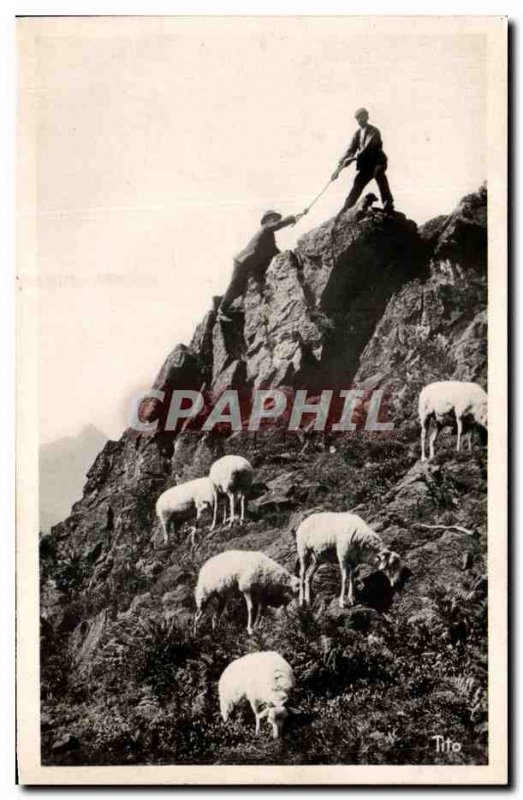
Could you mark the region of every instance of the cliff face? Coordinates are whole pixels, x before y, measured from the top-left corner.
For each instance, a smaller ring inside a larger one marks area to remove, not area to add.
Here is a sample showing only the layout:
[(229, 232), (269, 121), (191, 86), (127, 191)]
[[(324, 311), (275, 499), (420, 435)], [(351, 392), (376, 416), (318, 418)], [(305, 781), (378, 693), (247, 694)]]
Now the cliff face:
[[(387, 386), (396, 391), (398, 412), (428, 379), (440, 377), (486, 381), (486, 190), (483, 186), (476, 194), (465, 197), (451, 215), (439, 217), (419, 228), (400, 214), (388, 219), (377, 211), (357, 223), (350, 220), (350, 213), (300, 237), (295, 251), (283, 252), (273, 260), (262, 284), (252, 279), (232, 325), (216, 325), (216, 309), (211, 310), (197, 327), (189, 348), (178, 345), (167, 359), (154, 383), (155, 389), (198, 388), (203, 384), (211, 388), (274, 386), (304, 387), (311, 391), (354, 385), (365, 387)], [(144, 417), (153, 420), (154, 412)]]
[(426, 223), (419, 232), (428, 256), (428, 274), (405, 283), (390, 301), (373, 334), (361, 354), (359, 367), (355, 376), (355, 382), (366, 386), (387, 385), (391, 387), (397, 408), (409, 414), (413, 412), (412, 402), (423, 385), (433, 380), (450, 379), (478, 382), (486, 388), (487, 372), (487, 190), (483, 186), (478, 193), (465, 197), (452, 214)]
[[(303, 438), (269, 432), (262, 440), (242, 433), (217, 441), (194, 434), (149, 436), (128, 429), (118, 442), (107, 442), (89, 471), (82, 499), (74, 505), (71, 515), (41, 539), (44, 649), (59, 646), (68, 654), (69, 681), (86, 680), (121, 623), (172, 620), (182, 627), (189, 626), (193, 610), (192, 592), (198, 567), (212, 554), (228, 548), (261, 549), (292, 569), (295, 557), (293, 527), (311, 508), (352, 509), (363, 515), (404, 558), (412, 577), (396, 595), (371, 582), (361, 588), (360, 602), (378, 612), (390, 608), (401, 624), (421, 613), (442, 614), (434, 585), (461, 586), (473, 593), (485, 569), (486, 473), (483, 451), (455, 457), (451, 446), (441, 445), (442, 456), (429, 466), (420, 464), (415, 402), (420, 387), (435, 379), (476, 380), (486, 388), (487, 265), (486, 188), (463, 199), (451, 215), (438, 217), (420, 228), (399, 213), (389, 218), (377, 211), (358, 222), (348, 215), (301, 236), (294, 252), (286, 251), (274, 258), (262, 283), (252, 279), (230, 325), (216, 322), (216, 303), (197, 327), (189, 346), (177, 345), (164, 362), (153, 385), (169, 393), (172, 389), (277, 386), (317, 390), (325, 388), (387, 388), (391, 395), (396, 431), (385, 440), (346, 439), (326, 451), (321, 439), (303, 449)], [(212, 460), (225, 451), (245, 454), (256, 468), (256, 483), (247, 524), (203, 538), (192, 552), (182, 534), (161, 545), (153, 509), (157, 496), (180, 477), (185, 479), (205, 474)], [(60, 762), (68, 748), (55, 750), (63, 709), (51, 713), (46, 741), (48, 763), (82, 763), (82, 759)], [(337, 614), (335, 605), (336, 575), (322, 584), (332, 624), (352, 627), (356, 618), (352, 612)], [(143, 403), (141, 417), (151, 420), (163, 414), (156, 400)], [(461, 525), (474, 534), (447, 531), (444, 525)], [(459, 615), (447, 625), (473, 625)], [(264, 643), (285, 650), (285, 642), (273, 639)], [(423, 528), (423, 524), (443, 524), (442, 530)], [(109, 677), (99, 677), (107, 692)]]

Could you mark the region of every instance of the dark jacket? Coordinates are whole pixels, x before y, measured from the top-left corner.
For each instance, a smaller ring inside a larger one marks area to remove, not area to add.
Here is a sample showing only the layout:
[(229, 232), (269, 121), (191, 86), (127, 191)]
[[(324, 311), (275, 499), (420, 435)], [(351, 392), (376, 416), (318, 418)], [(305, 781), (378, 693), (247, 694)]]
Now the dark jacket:
[[(382, 147), (382, 141), (380, 131), (368, 123), (365, 129), (358, 128), (353, 137), (350, 146), (340, 161), (351, 158), (357, 154), (356, 162), (356, 166), (359, 171), (369, 170), (380, 164), (387, 165), (387, 158)], [(364, 147), (359, 153), (361, 136), (365, 133)]]
[(258, 277), (265, 272), (273, 257), (279, 253), (275, 239), (275, 232), (289, 225), (294, 224), (296, 220), (294, 216), (290, 216), (274, 222), (264, 224), (251, 239), (242, 251), (236, 255), (234, 259), (235, 263), (242, 265), (248, 273)]

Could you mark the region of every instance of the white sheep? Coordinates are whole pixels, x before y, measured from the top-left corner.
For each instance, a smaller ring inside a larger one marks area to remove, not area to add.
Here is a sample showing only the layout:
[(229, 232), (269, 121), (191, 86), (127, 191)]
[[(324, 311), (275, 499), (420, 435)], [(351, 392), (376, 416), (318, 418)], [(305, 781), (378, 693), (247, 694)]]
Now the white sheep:
[(223, 721), (227, 722), (231, 713), (238, 704), (248, 701), (255, 716), (255, 733), (260, 734), (260, 721), (266, 717), (272, 728), (273, 738), (279, 738), (288, 713), (297, 713), (287, 705), (290, 694), (295, 685), (293, 670), (286, 660), (275, 651), (263, 651), (246, 655), (235, 660), (228, 665), (220, 677), (218, 687), (221, 714)]
[[(233, 523), (235, 516), (235, 498), (240, 497), (240, 524), (244, 523), (245, 503), (245, 498), (251, 487), (253, 479), (253, 468), (247, 459), (236, 455), (226, 455), (214, 462), (209, 472), (209, 476), (218, 491), (228, 496), (230, 509), (229, 528)], [(226, 515), (224, 511), (224, 524), (226, 520)]]
[(429, 439), (430, 459), (434, 458), (434, 446), (441, 429), (446, 425), (452, 424), (455, 418), (457, 426), (457, 443), (456, 448), (459, 453), (464, 425), (470, 429), (469, 438), (469, 450), (471, 450), (472, 425), (476, 424), (487, 430), (488, 400), (487, 394), (480, 385), (471, 382), (451, 381), (433, 382), (423, 388), (419, 396), (419, 415), (421, 427), (421, 460), (426, 461), (425, 444), (426, 436), (432, 419), (435, 424)]
[(310, 515), (299, 526), (296, 533), (296, 540), (300, 569), (300, 587), (299, 604), (310, 603), (310, 590), (313, 577), (321, 561), (338, 561), (342, 578), (339, 606), (344, 608), (347, 582), (348, 577), (348, 606), (354, 605), (354, 594), (353, 583), (354, 575), (360, 564), (365, 563), (373, 564), (387, 575), (392, 586), (398, 581), (402, 568), (400, 556), (386, 548), (380, 536), (368, 526), (366, 522), (356, 514), (344, 512), (318, 512)]
[(262, 552), (250, 551), (227, 550), (207, 560), (200, 570), (195, 591), (196, 611), (194, 622), (194, 631), (211, 599), (215, 599), (217, 603), (212, 622), (213, 631), (229, 597), (237, 592), (242, 593), (246, 602), (248, 614), (247, 632), (251, 634), (254, 626), (261, 617), (265, 606), (277, 606), (286, 605), (298, 591), (299, 581), (284, 568)]
[[(213, 512), (213, 518), (210, 530), (214, 529), (216, 523), (217, 505), (217, 493), (213, 483), (209, 477), (201, 477), (172, 487), (161, 494), (156, 503), (156, 514), (161, 523), (165, 543), (167, 543), (169, 530), (176, 518), (184, 518), (188, 512), (196, 511), (196, 525), (204, 509), (210, 508)], [(195, 526), (191, 530), (191, 539), (194, 546)]]

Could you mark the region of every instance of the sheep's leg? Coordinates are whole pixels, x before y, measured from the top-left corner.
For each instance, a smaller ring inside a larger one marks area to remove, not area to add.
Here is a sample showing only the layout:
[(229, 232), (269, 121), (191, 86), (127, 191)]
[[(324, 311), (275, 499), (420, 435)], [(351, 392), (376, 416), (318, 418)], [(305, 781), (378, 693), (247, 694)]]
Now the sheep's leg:
[(229, 527), (231, 527), (233, 523), (235, 515), (235, 513), (234, 492), (228, 492), (229, 502), (230, 508)]
[(195, 544), (196, 534), (198, 530), (198, 524), (201, 516), (202, 510), (202, 506), (196, 506), (196, 525), (191, 527), (190, 530), (191, 547), (194, 548)]
[(426, 460), (426, 454), (425, 449), (426, 441), (426, 437), (429, 425), (429, 421), (428, 417), (423, 417), (421, 420), (421, 460), (424, 461)]
[(193, 635), (197, 633), (196, 632), (197, 626), (203, 615), (205, 611), (206, 605), (206, 603), (202, 603), (202, 604), (197, 610), (194, 617), (193, 628)]
[(457, 440), (456, 451), (459, 452), (460, 450), (461, 442), (461, 438), (463, 430), (463, 421), (461, 417), (457, 416), (456, 415), (457, 429)]
[(310, 565), (310, 553), (305, 553), (300, 561), (300, 584), (301, 600), (301, 604), (307, 604), (308, 600), (309, 594), (307, 583), (307, 578), (308, 572)]
[(349, 568), (348, 573), (348, 603), (349, 607), (355, 606), (354, 589), (354, 570), (351, 568)]
[(252, 596), (250, 591), (245, 591), (243, 592), (246, 603), (248, 615), (247, 631), (250, 636), (253, 632), (253, 626), (254, 606)]
[(250, 704), (255, 717), (255, 734), (259, 736), (260, 730), (260, 720), (264, 717), (264, 713), (260, 709), (260, 705), (255, 700), (250, 700)]
[(434, 447), (437, 439), (441, 431), (442, 425), (438, 420), (435, 420), (435, 424), (432, 432), (429, 439), (429, 459), (434, 459)]
[(168, 526), (166, 521), (163, 515), (160, 516), (160, 520), (162, 531), (164, 544), (168, 542)]
[(214, 613), (212, 619), (212, 630), (214, 631), (224, 609), (226, 604), (225, 598), (221, 597), (218, 597), (217, 602)]
[(299, 605), (302, 606), (305, 601), (305, 594), (304, 590), (305, 586), (306, 560), (305, 553), (299, 555), (300, 570), (299, 577), (300, 582), (299, 591)]
[(224, 501), (223, 512), (223, 517), (222, 524), (225, 525), (227, 516), (227, 500), (224, 496), (223, 501)]
[(262, 616), (261, 611), (261, 604), (258, 598), (253, 598), (253, 620), (252, 625), (253, 629), (257, 627), (258, 623)]
[(218, 502), (217, 493), (215, 490), (213, 497), (213, 517), (211, 526), (209, 532), (213, 531), (216, 525), (217, 519), (217, 510)]
[(259, 625), (263, 617), (265, 607), (262, 601), (258, 599), (257, 609), (257, 613), (255, 623), (254, 623), (256, 627)]
[(471, 428), (468, 434), (468, 452), (470, 453), (472, 450), (472, 443), (473, 433), (473, 429)]
[(191, 541), (191, 547), (194, 548), (195, 546), (195, 538), (197, 530), (197, 526), (192, 526), (190, 529), (189, 533), (189, 537)]
[(341, 591), (339, 599), (339, 604), (340, 608), (345, 608), (345, 599), (347, 579), (347, 568), (345, 564), (340, 564), (341, 574)]
[(260, 596), (258, 596), (253, 598), (254, 609), (254, 613), (253, 628), (258, 626), (263, 616), (264, 609), (264, 605), (263, 601)]
[(310, 600), (312, 583), (313, 578), (318, 568), (318, 564), (317, 559), (313, 557), (313, 559), (307, 571), (305, 580), (306, 584), (305, 596), (307, 604), (310, 604)]
[(240, 495), (240, 524), (242, 525), (244, 524), (245, 504), (245, 494), (242, 492)]

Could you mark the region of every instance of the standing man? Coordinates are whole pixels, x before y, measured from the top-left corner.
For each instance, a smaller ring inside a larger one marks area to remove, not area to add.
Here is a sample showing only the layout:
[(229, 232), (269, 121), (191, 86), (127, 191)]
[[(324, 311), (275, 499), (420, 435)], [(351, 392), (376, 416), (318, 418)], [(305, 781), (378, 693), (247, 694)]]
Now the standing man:
[(221, 301), (218, 311), (218, 320), (224, 322), (232, 322), (231, 318), (227, 316), (229, 307), (236, 298), (243, 294), (249, 277), (253, 275), (258, 281), (262, 279), (273, 257), (279, 253), (275, 239), (275, 232), (287, 226), (296, 224), (308, 211), (305, 211), (295, 216), (291, 215), (284, 218), (277, 212), (270, 210), (265, 212), (261, 219), (261, 227), (247, 245), (234, 259), (234, 267), (230, 283)]
[(387, 157), (383, 151), (380, 131), (368, 123), (369, 115), (365, 108), (360, 108), (354, 113), (359, 127), (355, 133), (348, 149), (340, 160), (337, 168), (331, 177), (334, 181), (343, 169), (355, 160), (357, 170), (352, 188), (342, 208), (340, 213), (352, 207), (357, 201), (366, 185), (373, 179), (375, 179), (379, 189), (384, 210), (391, 213), (394, 209), (394, 203), (386, 174), (387, 164)]

